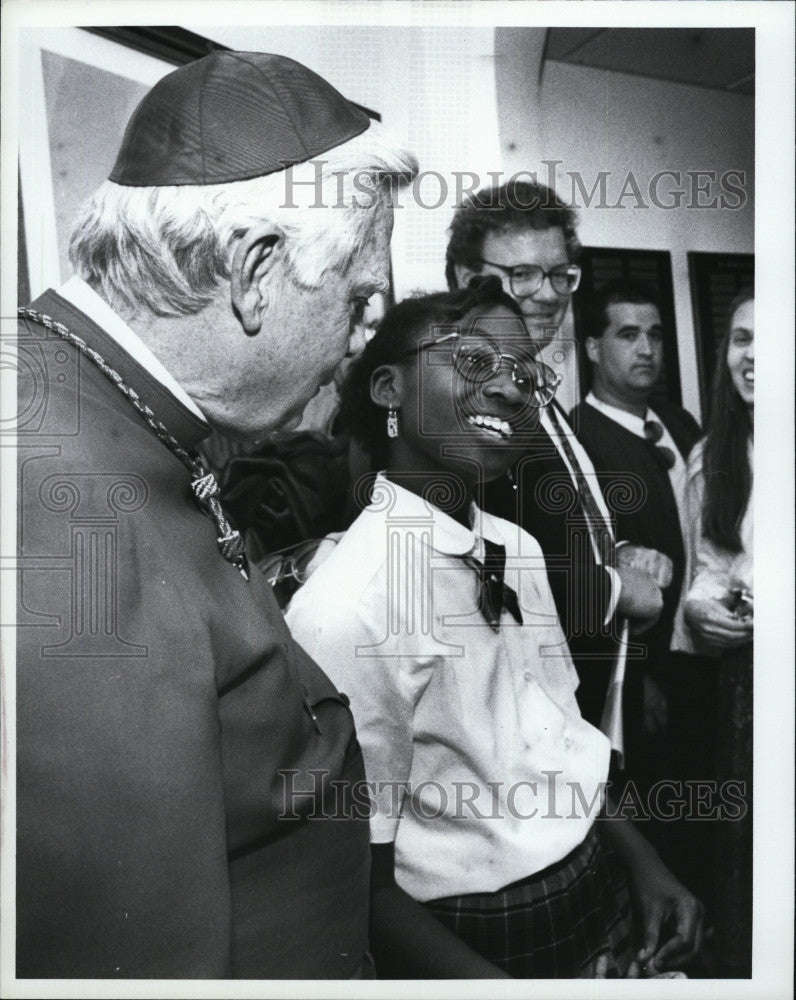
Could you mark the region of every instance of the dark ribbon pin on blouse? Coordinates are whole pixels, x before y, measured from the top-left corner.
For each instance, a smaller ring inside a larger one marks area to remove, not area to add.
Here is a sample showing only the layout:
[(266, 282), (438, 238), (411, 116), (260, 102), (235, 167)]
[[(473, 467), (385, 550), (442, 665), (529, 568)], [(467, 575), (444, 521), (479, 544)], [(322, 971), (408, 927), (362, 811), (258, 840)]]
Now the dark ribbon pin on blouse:
[(523, 620), (515, 591), (504, 582), (505, 558), (505, 547), (483, 538), (485, 556), (483, 564), (472, 556), (463, 556), (464, 562), (477, 572), (479, 580), (479, 594), (478, 603), (480, 612), (493, 631), (498, 632), (503, 608), (509, 612), (518, 624), (523, 625)]

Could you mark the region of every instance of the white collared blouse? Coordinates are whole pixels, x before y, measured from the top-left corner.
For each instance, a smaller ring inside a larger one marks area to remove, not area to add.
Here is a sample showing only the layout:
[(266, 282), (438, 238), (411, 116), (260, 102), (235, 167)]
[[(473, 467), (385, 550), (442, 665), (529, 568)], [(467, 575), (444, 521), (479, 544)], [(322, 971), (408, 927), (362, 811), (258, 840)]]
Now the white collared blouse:
[[(609, 759), (609, 740), (581, 717), (574, 695), (577, 680), (547, 580), (543, 556), (536, 541), (517, 526), (472, 507), (470, 530), (418, 496), (379, 476), (371, 503), (292, 601), (286, 617), (295, 638), (350, 698), (364, 757), (372, 803), (371, 839), (374, 843), (395, 842), (397, 880), (415, 899), (426, 900), (463, 893), (493, 891), (557, 862), (582, 842), (601, 806)], [(520, 625), (504, 610), (499, 631), (493, 631), (478, 611), (478, 574), (461, 557), (482, 558), (485, 538), (506, 548), (505, 582), (517, 593), (524, 624)]]

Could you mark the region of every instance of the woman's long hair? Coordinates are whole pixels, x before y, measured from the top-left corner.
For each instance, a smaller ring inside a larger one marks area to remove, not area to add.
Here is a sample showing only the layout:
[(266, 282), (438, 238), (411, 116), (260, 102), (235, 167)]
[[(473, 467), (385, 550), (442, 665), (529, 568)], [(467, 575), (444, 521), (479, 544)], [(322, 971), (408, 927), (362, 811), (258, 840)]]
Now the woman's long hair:
[(702, 528), (704, 536), (717, 545), (735, 554), (742, 550), (740, 529), (750, 498), (752, 483), (752, 471), (748, 454), (748, 440), (752, 425), (748, 409), (734, 386), (727, 362), (727, 356), (733, 321), (737, 309), (745, 303), (754, 300), (754, 289), (750, 286), (737, 294), (730, 307), (727, 330), (721, 344), (712, 386), (711, 407), (703, 453), (703, 473), (705, 486)]

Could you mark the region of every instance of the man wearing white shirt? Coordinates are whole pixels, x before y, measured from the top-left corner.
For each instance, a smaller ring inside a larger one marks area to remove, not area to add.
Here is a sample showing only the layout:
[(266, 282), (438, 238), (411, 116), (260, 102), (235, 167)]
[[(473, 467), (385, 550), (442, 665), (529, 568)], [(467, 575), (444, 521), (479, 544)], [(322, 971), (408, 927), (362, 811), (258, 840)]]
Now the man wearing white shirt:
[[(76, 277), (20, 310), (18, 536), (16, 973), (19, 978), (202, 979), (362, 978), (368, 974), (369, 847), (367, 826), (350, 811), (309, 823), (320, 793), (307, 794), (285, 820), (285, 772), (305, 789), (320, 767), (346, 791), (364, 776), (348, 702), (291, 638), (265, 576), (251, 570), (239, 534), (227, 518), (216, 483), (196, 454), (212, 427), (251, 443), (299, 422), (304, 406), (344, 358), (361, 303), (388, 284), (391, 184), (405, 184), (417, 171), (414, 156), (392, 145), (363, 112), (310, 70), (282, 56), (218, 51), (165, 76), (133, 112), (113, 172), (82, 209), (69, 248)], [(369, 176), (375, 194), (370, 209), (304, 212), (296, 202), (318, 199), (332, 183), (329, 204), (335, 204), (339, 179)], [(329, 176), (308, 162), (321, 154)]]
[[(699, 686), (707, 674), (679, 661), (669, 652), (674, 616), (681, 588), (684, 569), (683, 524), (686, 459), (701, 433), (695, 418), (681, 407), (658, 397), (650, 404), (663, 367), (666, 333), (652, 291), (639, 284), (618, 280), (599, 290), (594, 298), (582, 347), (592, 367), (592, 390), (570, 416), (573, 428), (592, 459), (607, 495), (621, 497), (623, 481), (632, 501), (617, 503), (614, 513), (618, 535), (632, 543), (664, 553), (672, 562), (672, 582), (663, 589), (664, 607), (658, 623), (643, 636), (644, 659), (629, 662), (625, 686), (625, 735), (629, 775), (642, 786), (663, 778), (674, 779), (685, 777), (671, 755), (686, 741), (688, 726), (706, 729), (704, 697)], [(673, 830), (671, 822), (661, 829), (666, 835), (657, 846), (665, 853)], [(686, 746), (685, 753), (697, 760), (699, 746)], [(703, 779), (710, 776), (704, 772), (695, 776)], [(677, 868), (677, 859), (668, 859)]]
[(664, 335), (659, 310), (647, 288), (626, 282), (608, 284), (596, 297), (583, 347), (592, 366), (593, 383), (584, 403), (572, 410), (571, 425), (590, 457), (609, 496), (613, 483), (620, 484), (623, 474), (639, 478), (627, 481), (632, 491), (638, 494), (637, 502), (617, 505), (613, 513), (619, 538), (665, 553), (673, 562), (673, 582), (664, 589), (664, 611), (655, 627), (644, 639), (652, 649), (660, 638), (662, 651), (668, 650), (674, 610), (680, 593), (684, 559), (681, 524), (686, 459), (701, 432), (696, 420), (684, 409), (665, 400), (656, 400), (654, 410), (649, 404), (663, 367)]

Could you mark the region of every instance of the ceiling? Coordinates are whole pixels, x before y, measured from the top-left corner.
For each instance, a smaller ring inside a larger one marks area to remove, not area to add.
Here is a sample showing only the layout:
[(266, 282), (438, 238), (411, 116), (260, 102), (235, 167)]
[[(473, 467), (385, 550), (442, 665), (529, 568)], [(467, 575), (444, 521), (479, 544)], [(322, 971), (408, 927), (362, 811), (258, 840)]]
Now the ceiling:
[(548, 34), (544, 59), (599, 68), (747, 95), (754, 95), (755, 51), (755, 29), (674, 28), (668, 29), (606, 28), (550, 28)]

